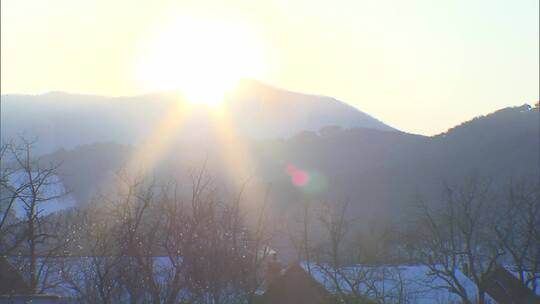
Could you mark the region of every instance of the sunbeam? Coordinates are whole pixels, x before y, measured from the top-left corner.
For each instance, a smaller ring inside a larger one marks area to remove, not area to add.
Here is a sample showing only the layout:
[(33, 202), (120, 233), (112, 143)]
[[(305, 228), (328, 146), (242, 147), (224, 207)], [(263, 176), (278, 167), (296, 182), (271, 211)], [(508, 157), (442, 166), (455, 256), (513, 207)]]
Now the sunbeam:
[(139, 146), (124, 167), (125, 173), (131, 176), (139, 176), (144, 177), (152, 170), (170, 148), (176, 136), (184, 123), (189, 116), (192, 110), (190, 106), (186, 106), (183, 102), (173, 103), (162, 121), (154, 130), (150, 136), (142, 143)]
[(210, 112), (211, 122), (216, 133), (217, 137), (218, 145), (220, 149), (219, 158), (224, 167), (226, 176), (235, 186), (240, 187), (249, 182), (251, 192), (260, 194), (257, 184), (257, 170), (255, 163), (246, 143), (246, 139), (241, 137), (237, 132), (235, 128), (227, 108), (223, 106)]

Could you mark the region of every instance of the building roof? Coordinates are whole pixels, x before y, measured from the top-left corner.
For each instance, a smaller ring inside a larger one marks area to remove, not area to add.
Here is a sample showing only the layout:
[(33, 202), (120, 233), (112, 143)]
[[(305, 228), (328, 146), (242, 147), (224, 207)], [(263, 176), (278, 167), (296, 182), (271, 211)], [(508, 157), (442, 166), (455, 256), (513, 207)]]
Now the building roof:
[(257, 298), (256, 303), (261, 304), (277, 303), (284, 304), (330, 304), (336, 302), (332, 294), (325, 289), (325, 287), (318, 282), (303, 269), (300, 265), (296, 263), (286, 269), (285, 271), (268, 283), (268, 286), (265, 292)]
[(540, 303), (540, 297), (528, 288), (518, 279), (507, 270), (500, 266), (486, 276), (483, 288), (493, 299), (499, 303), (528, 304)]

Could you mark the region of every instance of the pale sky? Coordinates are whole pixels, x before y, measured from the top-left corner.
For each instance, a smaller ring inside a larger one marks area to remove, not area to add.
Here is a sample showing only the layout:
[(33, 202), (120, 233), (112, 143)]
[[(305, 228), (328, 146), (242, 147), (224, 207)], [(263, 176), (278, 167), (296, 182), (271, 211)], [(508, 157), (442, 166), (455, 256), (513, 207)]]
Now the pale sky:
[[(214, 20), (243, 32), (237, 47), (243, 59), (260, 61), (256, 70), (252, 76), (275, 86), (291, 90), (335, 97), (403, 131), (429, 135), (441, 132), (465, 120), (508, 106), (534, 102), (539, 99), (539, 0), (533, 0), (342, 0), (326, 1), (304, 0), (204, 0), (190, 1), (94, 0), (1, 0), (1, 93), (40, 93), (55, 91), (109, 95), (134, 95), (147, 92), (149, 88), (141, 79), (141, 66), (151, 61), (148, 49), (179, 20)], [(223, 42), (219, 41), (202, 45), (214, 46)]]

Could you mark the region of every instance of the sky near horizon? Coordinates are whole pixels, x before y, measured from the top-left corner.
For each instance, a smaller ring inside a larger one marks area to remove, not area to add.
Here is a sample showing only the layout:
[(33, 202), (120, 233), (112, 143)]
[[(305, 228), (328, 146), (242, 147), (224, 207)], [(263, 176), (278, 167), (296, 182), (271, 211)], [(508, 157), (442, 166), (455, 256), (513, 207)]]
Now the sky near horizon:
[[(463, 121), (508, 106), (536, 102), (539, 98), (539, 0), (479, 0), (475, 1), (381, 0), (292, 1), (282, 0), (255, 1), (251, 0), (147, 1), (106, 0), (86, 1), (62, 0), (1, 0), (1, 94), (14, 93), (36, 94), (53, 91), (107, 95), (135, 95), (158, 89), (151, 83), (189, 82), (190, 74), (220, 74), (213, 82), (214, 87), (222, 80), (237, 77), (251, 77), (288, 90), (331, 96), (346, 102), (400, 130), (427, 135), (439, 133)], [(171, 42), (176, 35), (189, 36), (191, 49), (180, 42)], [(155, 66), (163, 66), (159, 77), (147, 77)], [(219, 57), (207, 50), (203, 48), (220, 51)], [(183, 59), (171, 62), (172, 55)]]

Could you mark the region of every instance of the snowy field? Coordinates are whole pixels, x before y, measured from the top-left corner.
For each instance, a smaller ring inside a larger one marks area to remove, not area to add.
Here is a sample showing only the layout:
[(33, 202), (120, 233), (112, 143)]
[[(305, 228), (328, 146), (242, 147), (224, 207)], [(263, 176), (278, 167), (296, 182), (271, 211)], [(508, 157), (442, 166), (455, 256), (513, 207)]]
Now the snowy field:
[[(47, 215), (76, 206), (76, 200), (66, 191), (59, 176), (51, 176), (47, 181), (46, 185), (41, 186), (38, 196), (38, 199), (44, 199), (54, 197), (56, 198), (41, 202), (37, 204), (37, 213), (43, 216)], [(17, 199), (12, 207), (16, 217), (20, 218), (25, 217), (27, 205), (22, 199)], [(24, 173), (20, 173), (12, 174), (9, 179), (10, 184), (15, 188), (19, 187), (27, 182), (27, 178)], [(9, 197), (10, 191), (2, 188), (2, 197), (4, 198)], [(28, 190), (22, 194), (28, 197)]]

